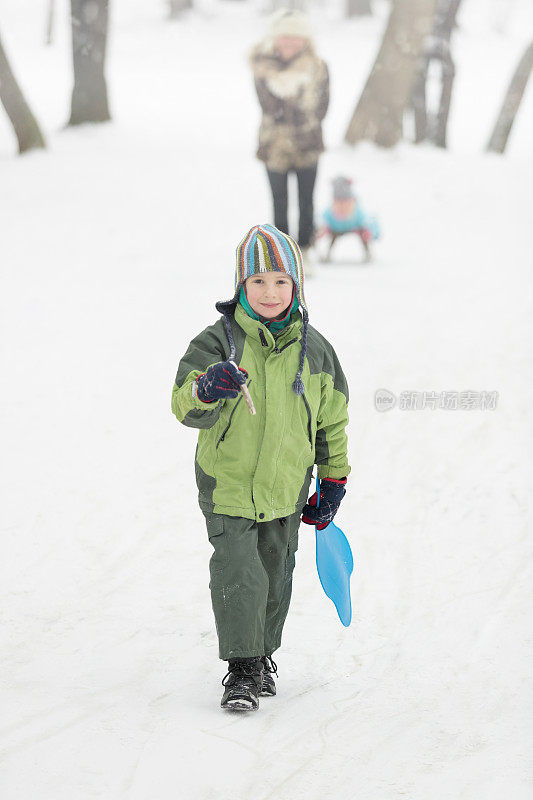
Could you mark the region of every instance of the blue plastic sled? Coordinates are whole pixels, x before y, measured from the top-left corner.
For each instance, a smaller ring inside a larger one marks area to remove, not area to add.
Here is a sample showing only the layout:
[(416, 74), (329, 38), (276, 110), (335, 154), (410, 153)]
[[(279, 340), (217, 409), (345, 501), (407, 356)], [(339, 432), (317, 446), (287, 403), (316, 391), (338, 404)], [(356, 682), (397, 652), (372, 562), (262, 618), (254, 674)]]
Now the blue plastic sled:
[[(350, 589), (350, 579), (353, 569), (353, 555), (348, 541), (344, 533), (331, 521), (326, 528), (319, 530), (315, 525), (316, 549), (316, 561), (319, 578), (324, 591), (334, 604), (341, 622), (346, 627), (350, 626), (352, 615)], [(317, 501), (318, 507), (320, 496), (320, 482), (317, 477), (316, 481)]]

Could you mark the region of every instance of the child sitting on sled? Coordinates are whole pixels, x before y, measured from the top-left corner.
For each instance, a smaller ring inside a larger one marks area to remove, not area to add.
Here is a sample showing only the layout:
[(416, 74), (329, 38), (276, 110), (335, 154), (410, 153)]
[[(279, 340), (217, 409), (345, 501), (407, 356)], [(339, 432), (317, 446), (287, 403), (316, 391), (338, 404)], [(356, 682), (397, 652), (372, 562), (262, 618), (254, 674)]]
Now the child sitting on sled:
[(370, 243), (379, 238), (379, 227), (376, 219), (366, 214), (362, 209), (353, 191), (351, 179), (341, 176), (333, 179), (333, 201), (323, 214), (323, 225), (316, 235), (316, 239), (325, 236), (330, 236), (329, 248), (323, 261), (329, 261), (331, 256), (333, 246), (339, 237), (348, 233), (354, 233), (360, 237), (365, 253), (365, 261), (371, 261)]
[[(210, 563), (210, 589), (218, 637), (220, 658), (229, 661), (221, 707), (236, 710), (257, 709), (260, 695), (276, 695), (274, 653), (279, 647), (290, 600), (300, 521), (323, 528), (334, 518), (344, 494), (348, 467), (346, 438), (348, 385), (332, 345), (310, 324), (305, 299), (301, 252), (295, 241), (272, 225), (253, 226), (238, 246), (234, 293), (230, 301), (215, 304), (221, 318), (193, 339), (179, 365), (172, 395), (172, 411), (182, 424), (200, 429), (195, 464), (198, 497), (213, 552)], [(307, 501), (312, 472), (316, 463), (321, 486), (318, 508), (316, 493)]]

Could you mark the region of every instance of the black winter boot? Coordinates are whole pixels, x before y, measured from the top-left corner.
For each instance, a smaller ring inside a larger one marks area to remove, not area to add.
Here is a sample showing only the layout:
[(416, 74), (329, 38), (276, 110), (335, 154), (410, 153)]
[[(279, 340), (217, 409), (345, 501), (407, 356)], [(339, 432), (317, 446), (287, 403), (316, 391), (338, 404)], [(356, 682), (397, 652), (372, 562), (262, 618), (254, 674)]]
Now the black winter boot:
[(230, 659), (228, 672), (222, 681), (225, 690), (221, 702), (222, 708), (244, 711), (249, 710), (255, 710), (260, 706), (258, 697), (262, 686), (262, 674), (263, 664), (259, 657), (248, 658)]
[(276, 695), (276, 686), (272, 674), (277, 675), (277, 666), (271, 657), (264, 656), (261, 658), (262, 670), (263, 668), (262, 683), (260, 694), (262, 696), (272, 696)]

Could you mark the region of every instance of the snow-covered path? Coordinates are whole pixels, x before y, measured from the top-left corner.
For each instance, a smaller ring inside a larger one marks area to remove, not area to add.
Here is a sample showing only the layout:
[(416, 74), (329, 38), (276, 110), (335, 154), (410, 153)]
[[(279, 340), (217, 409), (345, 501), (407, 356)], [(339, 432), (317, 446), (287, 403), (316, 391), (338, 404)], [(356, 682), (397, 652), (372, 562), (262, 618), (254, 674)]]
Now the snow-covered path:
[[(192, 335), (213, 320), (213, 301), (231, 292), (234, 246), (248, 226), (269, 217), (269, 201), (263, 173), (252, 157), (257, 113), (243, 57), (256, 32), (244, 14), (239, 33), (225, 20), (221, 38), (207, 20), (191, 20), (186, 27), (124, 25), (113, 54), (117, 122), (99, 129), (49, 133), (53, 150), (16, 160), (1, 152), (1, 315), (3, 483), (3, 556), (0, 569), (1, 647), (0, 793), (3, 800), (157, 800), (210, 798), (408, 800), (524, 800), (531, 797), (531, 645), (529, 629), (533, 575), (527, 450), (533, 434), (527, 390), (533, 374), (528, 348), (532, 333), (530, 192), (532, 165), (520, 151), (505, 159), (403, 146), (392, 153), (332, 148), (322, 160), (317, 205), (327, 202), (330, 177), (341, 171), (354, 175), (368, 206), (378, 211), (385, 232), (374, 266), (348, 266), (356, 243), (340, 242), (337, 266), (321, 266), (306, 290), (313, 322), (335, 345), (351, 383), (350, 484), (338, 521), (350, 537), (355, 556), (352, 626), (343, 630), (315, 575), (313, 530), (301, 530), (293, 600), (279, 656), (279, 692), (250, 717), (226, 715), (218, 709), (224, 665), (219, 661), (207, 585), (210, 548), (196, 501), (192, 464), (196, 434), (178, 425), (168, 409), (176, 364)], [(394, 391), (498, 391), (496, 410), (374, 410), (374, 391), (380, 387)], [(226, 85), (250, 112), (237, 118), (230, 98), (216, 96), (216, 58), (197, 64), (174, 109), (161, 103), (187, 58), (195, 59), (195, 35), (208, 52), (225, 56)], [(324, 44), (338, 81), (350, 58), (349, 39), (331, 24), (324, 26)], [(340, 89), (333, 99), (329, 135), (338, 142), (343, 125)], [(146, 48), (145, 80), (129, 83), (140, 43)], [(360, 44), (366, 59), (378, 30), (373, 20)], [(193, 105), (197, 128), (184, 127), (181, 110)], [(160, 97), (153, 97), (154, 75), (162, 82)], [(208, 86), (209, 104), (193, 103)], [(210, 134), (215, 113), (219, 136)]]

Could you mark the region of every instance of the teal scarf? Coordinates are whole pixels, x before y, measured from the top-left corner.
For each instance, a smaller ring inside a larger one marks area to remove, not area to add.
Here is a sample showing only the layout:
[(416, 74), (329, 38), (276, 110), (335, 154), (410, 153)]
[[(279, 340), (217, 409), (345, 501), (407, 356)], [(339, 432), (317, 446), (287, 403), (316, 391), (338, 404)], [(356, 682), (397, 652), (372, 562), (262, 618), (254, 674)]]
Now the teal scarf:
[(278, 333), (286, 327), (292, 322), (291, 315), (298, 309), (299, 305), (298, 300), (295, 293), (293, 303), (281, 319), (274, 319), (270, 320), (257, 314), (252, 308), (249, 303), (243, 286), (241, 286), (239, 297), (239, 302), (251, 318), (264, 324), (273, 334)]

